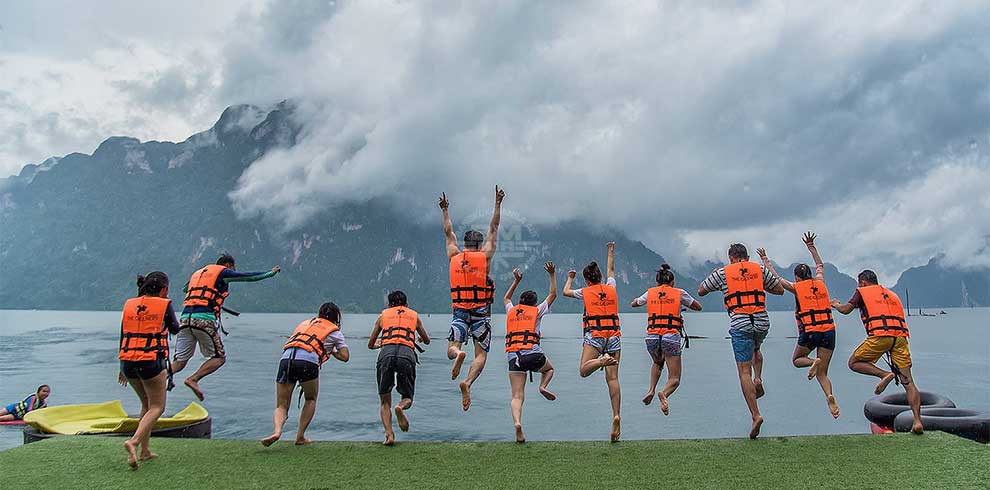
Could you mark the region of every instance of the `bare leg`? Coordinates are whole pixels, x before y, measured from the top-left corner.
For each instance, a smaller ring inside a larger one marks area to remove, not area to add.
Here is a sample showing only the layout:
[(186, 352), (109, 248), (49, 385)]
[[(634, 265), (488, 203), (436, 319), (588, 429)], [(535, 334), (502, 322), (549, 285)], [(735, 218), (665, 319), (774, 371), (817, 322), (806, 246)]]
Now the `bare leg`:
[(460, 373), (462, 366), (467, 354), (461, 348), (463, 343), (450, 341), (448, 344), (448, 349), (447, 353), (449, 359), (454, 360), (451, 373), (451, 379), (456, 380)]
[(163, 371), (157, 376), (148, 380), (128, 379), (129, 384), (140, 397), (143, 392), (149, 401), (149, 407), (139, 421), (138, 427), (133, 436), (123, 443), (128, 454), (128, 464), (133, 469), (138, 469), (138, 461), (137, 450), (138, 446), (142, 446), (142, 456), (154, 457), (149, 448), (150, 434), (155, 424), (164, 412), (166, 397), (167, 372)]
[(611, 354), (611, 358), (616, 362), (605, 367), (605, 377), (608, 389), (613, 415), (610, 437), (611, 442), (616, 442), (620, 439), (621, 426), (620, 417), (621, 395), (618, 373), (619, 367), (618, 363), (621, 353), (617, 351)]
[(756, 396), (756, 398), (760, 398), (765, 395), (765, 391), (762, 380), (763, 356), (761, 349), (758, 346), (754, 351), (752, 364), (753, 368), (753, 380)]
[(312, 420), (315, 414), (319, 389), (319, 378), (301, 383), (301, 385), (305, 401), (300, 415), (300, 419), (295, 442), (296, 445), (302, 445), (311, 443), (312, 441), (305, 437), (305, 432)]
[(470, 390), (472, 385), (480, 375), (485, 366), (487, 358), (487, 353), (478, 341), (475, 339), (475, 355), (470, 367), (467, 378), (458, 385), (462, 393), (462, 407), (465, 412), (470, 408), (471, 401)]
[(882, 378), (875, 389), (875, 395), (881, 394), (894, 379), (894, 375), (891, 372), (878, 368), (874, 363), (857, 359), (854, 354), (849, 358), (848, 367), (853, 371), (862, 374)]
[(642, 402), (646, 405), (650, 405), (656, 395), (656, 387), (659, 382), (661, 376), (662, 366), (659, 362), (654, 361), (651, 367), (650, 378), (650, 384), (646, 395), (643, 397)]
[(753, 362), (737, 362), (737, 369), (742, 393), (746, 403), (751, 413), (753, 423), (749, 438), (755, 439), (759, 434), (763, 419), (758, 408), (756, 390), (754, 381), (752, 376)]
[(409, 421), (405, 413), (412, 405), (412, 398), (402, 398), (398, 404), (393, 408), (396, 415), (398, 424), (401, 431), (406, 432), (409, 430)]
[(602, 354), (598, 349), (585, 343), (583, 346), (581, 362), (579, 369), (580, 377), (587, 377), (606, 365), (615, 364), (615, 359), (606, 354)]
[(11, 414), (10, 414), (4, 409), (0, 409), (0, 412), (2, 412), (2, 415), (0, 415), (0, 422), (5, 422), (14, 421), (15, 417)]
[(664, 355), (664, 361), (668, 366), (668, 378), (664, 387), (658, 395), (661, 402), (661, 410), (664, 415), (669, 415), (669, 408), (668, 397), (679, 387), (682, 367), (681, 360), (681, 356)]
[(793, 365), (797, 368), (804, 368), (812, 366), (814, 360), (808, 357), (811, 351), (810, 349), (805, 346), (800, 345), (796, 345), (793, 353), (792, 360)]
[(554, 374), (554, 369), (548, 358), (544, 366), (540, 369), (541, 379), (539, 391), (542, 396), (550, 401), (556, 400), (556, 395), (552, 392), (548, 390), (548, 386)]
[(273, 412), (273, 433), (259, 442), (266, 447), (270, 446), (275, 442), (279, 440), (282, 434), (283, 428), (286, 421), (291, 401), (291, 397), (296, 383), (276, 383), (276, 406)]
[(205, 361), (196, 372), (185, 380), (184, 384), (191, 389), (199, 400), (203, 401), (205, 396), (198, 384), (198, 383), (202, 378), (211, 374), (219, 369), (225, 362), (225, 358), (221, 357), (214, 357)]
[(900, 380), (907, 394), (908, 402), (912, 411), (914, 420), (911, 431), (916, 434), (923, 434), (924, 430), (920, 415), (921, 402), (920, 392), (914, 383), (910, 368), (899, 368), (900, 372)]
[(526, 373), (522, 372), (510, 372), (509, 377), (511, 388), (511, 413), (515, 430), (515, 438), (517, 443), (525, 443), (525, 438), (522, 428), (521, 419), (522, 406), (525, 398), (525, 393)]
[(819, 347), (817, 350), (817, 356), (816, 363), (818, 367), (817, 371), (815, 375), (825, 395), (830, 412), (834, 418), (838, 418), (840, 414), (840, 410), (833, 393), (832, 383), (828, 377), (828, 370), (833, 354), (832, 350)]
[(391, 396), (390, 392), (385, 394), (380, 395), (380, 417), (382, 421), (385, 433), (385, 439), (382, 445), (389, 446), (393, 446), (395, 441), (395, 435), (392, 426), (392, 417)]

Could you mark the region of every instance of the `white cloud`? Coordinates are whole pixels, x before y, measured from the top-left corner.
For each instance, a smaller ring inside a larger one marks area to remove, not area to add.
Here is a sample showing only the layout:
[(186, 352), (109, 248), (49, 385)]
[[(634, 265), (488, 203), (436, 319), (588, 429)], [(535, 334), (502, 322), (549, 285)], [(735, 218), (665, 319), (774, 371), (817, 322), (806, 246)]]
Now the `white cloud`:
[[(581, 218), (616, 226), (677, 260), (722, 255), (729, 240), (759, 240), (782, 257), (802, 257), (798, 235), (806, 228), (816, 228), (838, 264), (883, 263), (882, 271), (917, 263), (942, 250), (963, 260), (988, 223), (976, 221), (970, 238), (957, 239), (962, 223), (900, 191), (955, 189), (945, 173), (969, 171), (971, 180), (985, 179), (988, 39), (982, 2), (875, 2), (853, 5), (765, 2), (723, 6), (670, 2), (396, 2), (370, 1), (332, 3), (294, 1), (222, 10), (220, 24), (186, 26), (189, 43), (156, 24), (145, 38), (129, 24), (112, 31), (112, 59), (102, 62), (92, 56), (60, 61), (55, 73), (85, 80), (50, 102), (51, 87), (14, 92), (0, 80), (0, 89), (17, 94), (6, 113), (0, 92), (0, 120), (25, 119), (20, 141), (0, 141), (0, 161), (49, 149), (44, 155), (94, 147), (99, 133), (179, 139), (210, 124), (224, 105), (245, 102), (266, 105), (289, 97), (302, 101), (296, 116), (305, 129), (296, 147), (272, 152), (244, 172), (231, 202), (240, 215), (296, 227), (327, 206), (354, 199), (387, 198), (411, 217), (435, 219), (435, 195), (446, 190), (460, 216), (488, 207), (495, 182), (508, 188), (507, 206), (536, 223)], [(72, 107), (82, 120), (64, 136), (34, 120)], [(862, 211), (871, 203), (895, 203), (912, 213), (885, 213), (884, 240)], [(980, 197), (950, 191), (955, 207), (980, 209)], [(38, 84), (36, 76), (10, 85)], [(828, 216), (843, 215), (842, 227)]]

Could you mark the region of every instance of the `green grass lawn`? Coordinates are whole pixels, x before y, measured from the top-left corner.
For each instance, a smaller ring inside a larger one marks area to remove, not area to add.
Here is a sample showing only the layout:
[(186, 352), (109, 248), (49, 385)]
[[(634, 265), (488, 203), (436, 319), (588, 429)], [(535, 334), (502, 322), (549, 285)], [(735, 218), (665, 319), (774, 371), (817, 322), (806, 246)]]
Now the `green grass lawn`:
[(457, 443), (402, 443), (390, 449), (374, 443), (326, 442), (298, 448), (283, 441), (267, 449), (252, 441), (216, 440), (155, 439), (152, 446), (161, 458), (146, 463), (136, 472), (127, 468), (121, 438), (67, 437), (36, 443), (0, 452), (0, 488), (95, 489), (99, 488), (211, 490), (228, 489), (367, 489), (444, 488), (466, 490), (496, 488), (513, 490), (590, 488), (615, 490), (625, 488), (812, 489), (833, 488), (901, 490), (917, 488), (990, 488), (990, 447), (947, 434), (930, 432), (921, 437), (907, 434), (794, 437), (772, 437), (751, 441), (745, 439), (605, 442)]

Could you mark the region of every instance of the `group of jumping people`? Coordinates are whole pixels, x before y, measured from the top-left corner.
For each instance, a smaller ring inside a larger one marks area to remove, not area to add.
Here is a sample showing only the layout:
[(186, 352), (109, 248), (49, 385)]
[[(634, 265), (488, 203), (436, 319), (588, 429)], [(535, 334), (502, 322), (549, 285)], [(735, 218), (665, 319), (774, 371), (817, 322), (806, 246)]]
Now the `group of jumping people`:
[[(838, 419), (840, 412), (827, 372), (835, 346), (835, 328), (832, 309), (846, 315), (858, 308), (868, 337), (850, 357), (849, 367), (856, 372), (881, 378), (874, 392), (880, 395), (892, 381), (904, 385), (914, 417), (913, 431), (921, 434), (920, 394), (912, 379), (906, 315), (897, 295), (879, 284), (875, 273), (867, 269), (859, 274), (859, 287), (847, 304), (830, 299), (824, 278), (824, 266), (814, 242), (816, 236), (810, 232), (802, 237), (816, 265), (814, 274), (806, 263), (794, 267), (794, 282), (779, 277), (764, 249), (758, 249), (763, 265), (751, 261), (745, 246), (735, 243), (728, 248), (729, 264), (713, 271), (698, 287), (698, 296), (721, 291), (729, 318), (729, 330), (742, 393), (753, 419), (749, 436), (756, 439), (763, 423), (757, 400), (766, 394), (762, 379), (763, 356), (760, 347), (770, 327), (765, 294), (795, 294), (795, 316), (800, 335), (792, 358), (795, 367), (808, 369), (807, 378), (819, 380), (830, 414)], [(173, 375), (183, 369), (198, 345), (208, 360), (183, 383), (201, 400), (206, 397), (198, 382), (225, 363), (220, 317), (230, 282), (263, 280), (280, 272), (277, 266), (268, 272), (236, 273), (233, 257), (225, 254), (215, 263), (195, 271), (186, 287), (182, 313), (177, 317), (168, 298), (168, 275), (157, 271), (138, 278), (138, 296), (125, 302), (120, 335), (120, 382), (131, 386), (142, 402), (139, 429), (124, 443), (132, 469), (155, 454), (149, 448), (149, 437), (156, 420), (162, 415)], [(467, 357), (464, 344), (472, 342), (474, 354), (465, 378), (458, 383), (463, 411), (471, 408), (471, 388), (484, 369), (492, 340), (491, 317), (496, 287), (489, 274), (496, 250), (503, 190), (496, 186), (494, 207), (487, 236), (475, 230), (467, 231), (459, 247), (449, 214), (449, 201), (444, 193), (439, 200), (449, 262), (450, 296), (453, 314), (448, 337), (447, 357), (452, 361), (451, 380), (457, 381)], [(304, 434), (315, 414), (321, 365), (332, 358), (346, 363), (351, 356), (341, 328), (343, 315), (337, 305), (329, 301), (320, 306), (317, 316), (296, 326), (284, 346), (276, 376), (276, 401), (272, 434), (259, 442), (268, 447), (280, 439), (296, 384), (305, 400), (294, 442), (299, 445), (311, 442)], [(431, 339), (403, 291), (392, 291), (369, 336), (368, 348), (379, 350), (376, 368), (385, 446), (394, 445), (393, 413), (400, 431), (409, 431), (408, 413), (415, 393), (417, 354)], [(582, 378), (603, 370), (612, 410), (610, 441), (619, 441), (621, 430), (619, 373), (621, 334), (614, 266), (615, 243), (608, 242), (605, 275), (593, 260), (582, 271), (585, 287), (575, 288), (576, 270), (568, 271), (562, 295), (583, 301), (583, 350), (578, 371)], [(518, 268), (503, 299), (506, 315), (504, 342), (511, 390), (511, 410), (517, 442), (525, 442), (521, 416), (527, 374), (540, 373), (539, 394), (552, 402), (557, 396), (548, 389), (555, 370), (541, 346), (541, 322), (557, 298), (556, 268), (553, 262), (544, 263), (550, 287), (542, 302), (533, 290), (522, 292), (516, 305), (512, 298), (523, 276)], [(669, 398), (680, 384), (682, 348), (688, 344), (682, 311), (703, 309), (686, 290), (675, 287), (675, 275), (666, 263), (656, 272), (656, 285), (631, 302), (632, 307), (647, 306), (646, 347), (653, 361), (648, 390), (642, 400), (647, 406), (658, 398), (663, 415), (670, 413)], [(168, 334), (177, 335), (175, 358), (169, 358)], [(890, 372), (875, 366), (887, 354)], [(666, 384), (657, 390), (665, 365), (668, 371)], [(401, 398), (393, 405), (392, 390)]]

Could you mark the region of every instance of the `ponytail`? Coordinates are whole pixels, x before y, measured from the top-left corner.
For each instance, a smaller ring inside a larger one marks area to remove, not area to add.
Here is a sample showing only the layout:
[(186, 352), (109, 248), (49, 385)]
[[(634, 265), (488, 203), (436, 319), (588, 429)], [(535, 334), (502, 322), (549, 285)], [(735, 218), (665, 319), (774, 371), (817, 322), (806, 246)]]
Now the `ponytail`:
[(596, 261), (592, 261), (584, 268), (582, 274), (589, 284), (594, 285), (601, 283), (602, 278), (602, 274), (600, 269)]
[(136, 283), (138, 288), (138, 296), (159, 296), (163, 290), (167, 289), (169, 285), (169, 281), (168, 276), (163, 272), (155, 271), (143, 276), (138, 274)]

